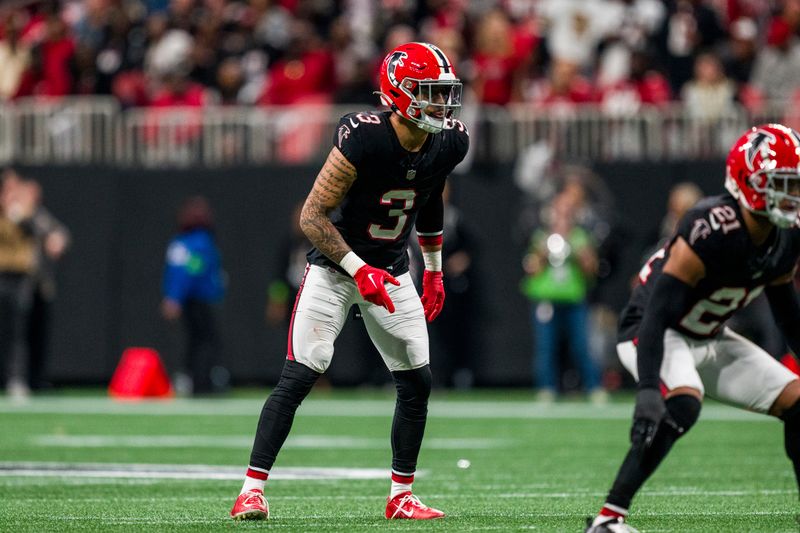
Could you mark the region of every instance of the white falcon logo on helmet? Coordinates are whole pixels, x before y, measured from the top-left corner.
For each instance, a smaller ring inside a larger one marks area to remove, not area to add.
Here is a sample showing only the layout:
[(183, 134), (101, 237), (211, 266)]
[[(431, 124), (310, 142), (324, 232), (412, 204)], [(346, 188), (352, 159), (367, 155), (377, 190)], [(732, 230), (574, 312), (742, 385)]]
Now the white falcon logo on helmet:
[(760, 155), (762, 160), (767, 160), (776, 153), (769, 147), (778, 140), (772, 133), (759, 129), (748, 135), (748, 143), (741, 148), (747, 151), (745, 160), (749, 170), (753, 171), (756, 170), (754, 166), (756, 156)]
[(399, 82), (395, 75), (395, 71), (397, 66), (405, 66), (402, 60), (408, 56), (406, 52), (399, 51), (395, 51), (388, 59), (387, 70), (387, 75), (389, 79), (393, 86), (399, 87)]

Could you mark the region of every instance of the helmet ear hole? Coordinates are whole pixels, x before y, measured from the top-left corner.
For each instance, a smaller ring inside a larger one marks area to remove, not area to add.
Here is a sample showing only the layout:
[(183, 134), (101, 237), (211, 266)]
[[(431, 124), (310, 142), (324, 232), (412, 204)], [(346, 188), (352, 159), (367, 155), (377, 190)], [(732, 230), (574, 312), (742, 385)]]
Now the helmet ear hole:
[(399, 98), (401, 95), (402, 94), (397, 91), (393, 90), (389, 90), (390, 94), (396, 98)]

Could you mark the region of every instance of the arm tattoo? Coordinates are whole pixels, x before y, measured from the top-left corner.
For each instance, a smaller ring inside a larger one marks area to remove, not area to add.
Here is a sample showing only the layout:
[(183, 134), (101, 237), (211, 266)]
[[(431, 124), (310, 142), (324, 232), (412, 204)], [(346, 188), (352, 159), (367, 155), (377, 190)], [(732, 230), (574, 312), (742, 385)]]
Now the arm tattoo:
[(340, 204), (349, 190), (356, 178), (356, 170), (336, 147), (330, 153), (323, 167), (318, 175), (302, 209), (300, 221), (300, 227), (313, 245), (329, 258), (337, 263), (351, 250), (327, 215)]

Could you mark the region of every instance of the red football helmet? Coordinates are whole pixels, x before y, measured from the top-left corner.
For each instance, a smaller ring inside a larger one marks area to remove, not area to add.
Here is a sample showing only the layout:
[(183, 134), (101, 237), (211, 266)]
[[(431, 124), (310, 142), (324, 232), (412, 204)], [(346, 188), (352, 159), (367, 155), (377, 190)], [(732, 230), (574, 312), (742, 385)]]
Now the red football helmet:
[(752, 212), (768, 217), (771, 222), (780, 227), (787, 228), (800, 223), (800, 134), (793, 129), (779, 124), (764, 124), (752, 128), (739, 138), (730, 151), (727, 161), (725, 186), (734, 197), (738, 198), (742, 205)]
[(454, 68), (444, 53), (435, 45), (414, 42), (401, 45), (388, 54), (382, 64), (380, 74), (380, 95), (382, 103), (428, 132), (436, 133), (454, 126), (450, 119), (455, 118), (460, 110), (462, 85), (456, 76)]

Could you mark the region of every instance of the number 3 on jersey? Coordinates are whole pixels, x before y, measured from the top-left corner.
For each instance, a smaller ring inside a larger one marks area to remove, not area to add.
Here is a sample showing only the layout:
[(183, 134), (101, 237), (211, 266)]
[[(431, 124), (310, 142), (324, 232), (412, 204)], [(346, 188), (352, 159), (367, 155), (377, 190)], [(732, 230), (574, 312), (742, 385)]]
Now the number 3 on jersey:
[(412, 189), (396, 189), (385, 192), (380, 201), (381, 205), (393, 206), (398, 202), (403, 202), (401, 208), (390, 208), (387, 214), (391, 217), (397, 217), (394, 227), (387, 228), (374, 223), (369, 225), (368, 230), (369, 235), (374, 239), (383, 240), (396, 240), (402, 233), (408, 220), (408, 216), (407, 211), (413, 208), (416, 195), (416, 191)]

